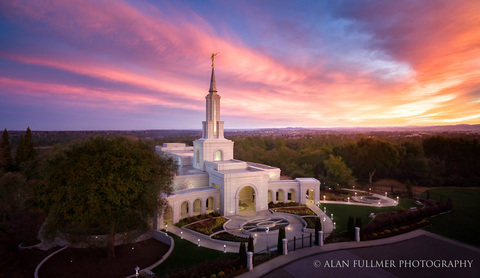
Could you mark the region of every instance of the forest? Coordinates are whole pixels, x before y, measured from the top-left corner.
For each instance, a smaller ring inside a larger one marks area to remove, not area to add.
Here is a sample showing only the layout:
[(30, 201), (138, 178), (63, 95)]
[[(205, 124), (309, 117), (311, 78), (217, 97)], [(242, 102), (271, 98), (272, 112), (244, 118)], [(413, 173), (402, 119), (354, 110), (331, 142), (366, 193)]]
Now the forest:
[[(323, 186), (332, 187), (352, 186), (358, 184), (363, 185), (384, 179), (393, 179), (405, 184), (431, 187), (454, 186), (467, 187), (480, 185), (480, 140), (475, 136), (445, 136), (435, 135), (419, 137), (393, 136), (389, 133), (363, 134), (324, 134), (297, 136), (253, 135), (236, 132), (225, 135), (234, 142), (234, 158), (241, 160), (255, 162), (280, 167), (285, 178), (314, 177), (320, 180)], [(0, 149), (0, 212), (3, 219), (11, 212), (35, 206), (35, 190), (42, 182), (46, 163), (53, 154), (70, 144), (96, 136), (128, 136), (144, 140), (153, 148), (166, 142), (184, 142), (190, 145), (201, 135), (196, 131), (164, 132), (163, 136), (155, 136), (155, 132), (33, 132), (29, 129), (25, 132), (12, 132), (13, 136), (9, 136), (8, 130), (3, 131)]]
[(283, 174), (293, 178), (313, 176), (328, 186), (346, 186), (358, 183), (371, 183), (376, 180), (383, 179), (395, 179), (407, 184), (427, 186), (475, 186), (480, 185), (480, 144), (477, 138), (431, 136), (423, 139), (415, 138), (396, 138), (391, 140), (369, 136), (360, 136), (356, 138), (332, 135), (315, 137), (292, 138), (258, 137), (232, 138), (235, 142), (235, 158), (248, 161), (263, 163), (281, 168)]

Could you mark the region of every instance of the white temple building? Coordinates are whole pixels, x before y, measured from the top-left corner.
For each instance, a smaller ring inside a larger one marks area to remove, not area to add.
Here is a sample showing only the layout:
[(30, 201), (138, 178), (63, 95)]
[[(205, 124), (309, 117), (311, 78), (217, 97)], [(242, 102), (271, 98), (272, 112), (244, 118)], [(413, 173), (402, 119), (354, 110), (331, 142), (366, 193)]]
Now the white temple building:
[(320, 182), (314, 178), (298, 178), (294, 180), (280, 180), (280, 169), (275, 167), (256, 163), (234, 160), (234, 142), (224, 138), (224, 122), (220, 120), (220, 97), (217, 93), (213, 60), (215, 55), (212, 55), (212, 68), (209, 92), (206, 98), (206, 119), (202, 123), (202, 138), (195, 140), (192, 147), (182, 143), (166, 143), (155, 148), (158, 154), (172, 157), (180, 167), (174, 179), (173, 186), (173, 193), (167, 197), (168, 203), (163, 213), (159, 213), (158, 228), (163, 228), (164, 223), (176, 223), (184, 218), (216, 211), (225, 216), (240, 215), (253, 215), (257, 212), (267, 210), (269, 201), (275, 203), (279, 202), (318, 203), (320, 195)]

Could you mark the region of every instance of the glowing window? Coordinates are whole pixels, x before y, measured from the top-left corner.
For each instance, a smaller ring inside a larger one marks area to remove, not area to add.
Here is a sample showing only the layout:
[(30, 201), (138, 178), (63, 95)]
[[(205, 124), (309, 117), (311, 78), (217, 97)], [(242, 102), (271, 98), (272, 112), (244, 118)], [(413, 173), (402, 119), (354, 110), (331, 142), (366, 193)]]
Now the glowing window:
[(223, 160), (223, 154), (221, 150), (217, 150), (215, 153), (215, 157), (214, 159), (215, 161), (219, 161)]

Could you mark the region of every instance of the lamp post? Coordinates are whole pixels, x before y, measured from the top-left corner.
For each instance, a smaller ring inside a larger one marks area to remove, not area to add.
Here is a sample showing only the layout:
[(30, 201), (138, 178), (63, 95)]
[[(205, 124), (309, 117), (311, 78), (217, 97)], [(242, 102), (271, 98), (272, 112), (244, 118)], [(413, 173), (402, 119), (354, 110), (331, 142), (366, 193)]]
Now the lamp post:
[(333, 222), (333, 213), (331, 213), (331, 219)]
[(267, 253), (270, 257), (270, 252), (268, 242), (268, 237), (269, 227), (266, 227), (265, 232), (266, 230), (266, 237), (267, 249)]
[(181, 231), (181, 239), (183, 239), (183, 231)]
[(222, 252), (226, 253), (226, 245), (224, 245), (224, 251)]
[(198, 239), (197, 243), (198, 245), (196, 246), (200, 247), (200, 239)]
[(135, 268), (135, 273), (136, 271), (135, 276), (135, 277), (139, 277), (139, 271), (140, 269), (137, 265)]

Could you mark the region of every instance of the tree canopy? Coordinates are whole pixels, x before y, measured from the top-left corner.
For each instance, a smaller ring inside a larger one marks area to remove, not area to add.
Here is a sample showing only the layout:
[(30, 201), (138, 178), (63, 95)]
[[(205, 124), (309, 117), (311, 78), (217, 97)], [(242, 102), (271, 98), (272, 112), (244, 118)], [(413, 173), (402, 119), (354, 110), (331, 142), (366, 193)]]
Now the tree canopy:
[(77, 144), (55, 155), (48, 163), (44, 183), (38, 193), (40, 203), (49, 213), (45, 230), (47, 235), (54, 236), (61, 232), (77, 236), (85, 236), (91, 234), (93, 228), (99, 228), (109, 234), (107, 257), (114, 257), (115, 234), (120, 231), (143, 230), (147, 229), (149, 221), (162, 205), (161, 193), (170, 193), (172, 189), (171, 184), (177, 167), (171, 159), (158, 157), (150, 146), (144, 142), (123, 137), (106, 138), (102, 137), (95, 137), (86, 142)]
[(12, 169), (13, 165), (13, 161), (11, 153), (11, 148), (9, 135), (7, 129), (4, 129), (3, 134), (2, 132), (2, 137), (0, 145), (0, 170), (2, 170), (5, 172), (7, 172)]

